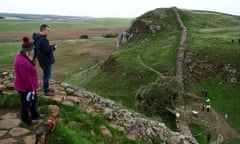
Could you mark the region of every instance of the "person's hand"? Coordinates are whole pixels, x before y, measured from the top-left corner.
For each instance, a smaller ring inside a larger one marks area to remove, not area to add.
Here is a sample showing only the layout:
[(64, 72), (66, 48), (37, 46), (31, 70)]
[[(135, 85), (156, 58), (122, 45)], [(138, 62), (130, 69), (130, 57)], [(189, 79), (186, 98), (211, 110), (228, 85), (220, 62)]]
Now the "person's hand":
[(35, 95), (36, 94), (35, 91), (32, 91), (32, 95)]
[(57, 45), (55, 44), (52, 45), (52, 46), (55, 51), (57, 49)]

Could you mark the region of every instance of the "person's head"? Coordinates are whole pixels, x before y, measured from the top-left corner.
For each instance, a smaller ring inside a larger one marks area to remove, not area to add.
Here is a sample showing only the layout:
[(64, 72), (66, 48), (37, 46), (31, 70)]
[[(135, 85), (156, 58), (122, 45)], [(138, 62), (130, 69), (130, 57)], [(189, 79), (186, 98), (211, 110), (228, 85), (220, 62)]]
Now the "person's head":
[(49, 25), (45, 24), (41, 24), (40, 27), (40, 34), (46, 36), (49, 34), (50, 30), (50, 29)]
[(34, 45), (29, 39), (29, 38), (25, 36), (26, 37), (23, 37), (22, 41), (23, 40), (21, 52), (24, 52), (31, 60), (33, 56)]

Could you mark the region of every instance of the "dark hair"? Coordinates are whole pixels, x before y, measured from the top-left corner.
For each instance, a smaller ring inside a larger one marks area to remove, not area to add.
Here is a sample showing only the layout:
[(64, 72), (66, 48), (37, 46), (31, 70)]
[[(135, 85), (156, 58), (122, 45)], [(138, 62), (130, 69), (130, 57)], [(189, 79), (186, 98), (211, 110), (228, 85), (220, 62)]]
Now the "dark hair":
[(49, 25), (45, 24), (41, 24), (40, 27), (40, 31), (42, 31), (46, 29), (48, 27), (49, 29)]

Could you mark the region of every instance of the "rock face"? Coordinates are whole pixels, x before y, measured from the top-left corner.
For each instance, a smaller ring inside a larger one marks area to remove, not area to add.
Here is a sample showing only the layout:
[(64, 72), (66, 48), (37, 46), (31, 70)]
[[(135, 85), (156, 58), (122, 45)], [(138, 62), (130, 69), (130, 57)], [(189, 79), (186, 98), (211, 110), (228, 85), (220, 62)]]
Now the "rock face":
[(222, 70), (224, 73), (227, 79), (227, 81), (231, 83), (232, 84), (239, 84), (240, 80), (239, 81), (240, 77), (240, 72), (236, 69), (230, 66), (232, 65), (229, 64), (225, 64), (222, 69)]
[[(139, 17), (134, 20), (129, 28), (125, 31), (119, 34), (116, 46), (116, 49), (118, 49), (130, 41), (135, 40), (141, 39), (142, 38), (147, 34), (153, 34), (159, 31), (166, 29), (170, 27), (168, 23), (166, 22), (166, 18), (168, 18), (168, 16), (164, 14), (155, 14), (155, 13), (151, 11)], [(160, 23), (155, 22), (153, 21), (148, 19), (152, 19), (157, 20), (162, 22)]]
[[(162, 141), (157, 143), (169, 143), (173, 142), (177, 144), (195, 144), (195, 142), (192, 138), (177, 132), (172, 131), (165, 126), (165, 124), (145, 118), (142, 118), (140, 114), (133, 112), (127, 110), (122, 108), (113, 101), (102, 97), (94, 93), (85, 90), (85, 89), (70, 85), (66, 83), (61, 84), (57, 82), (52, 80), (51, 83), (51, 87), (55, 89), (57, 95), (53, 97), (45, 97), (47, 98), (64, 103), (73, 105), (77, 105), (82, 108), (85, 109), (93, 114), (102, 114), (106, 119), (112, 127), (124, 132), (129, 138), (133, 139), (140, 138), (148, 141), (151, 143), (155, 143), (155, 138), (160, 138)], [(110, 137), (112, 136), (111, 132), (105, 127), (101, 127), (102, 133), (103, 133)], [(10, 77), (8, 76), (2, 81), (11, 81)], [(11, 117), (15, 115), (9, 114), (7, 115)], [(16, 122), (10, 122), (11, 126)], [(8, 91), (8, 89), (4, 89), (3, 92)], [(18, 125), (20, 123), (20, 119), (19, 121)]]
[(186, 51), (186, 56), (184, 62), (185, 67), (184, 72), (184, 79), (186, 83), (191, 82), (189, 83), (194, 82), (200, 80), (198, 77), (206, 77), (209, 79), (210, 79), (216, 76), (216, 74), (221, 73), (223, 74), (226, 80), (227, 81), (232, 84), (240, 84), (240, 73), (237, 69), (233, 67), (229, 64), (224, 64), (218, 65), (212, 64), (210, 59), (207, 57), (209, 56), (201, 57), (199, 52), (193, 52), (189, 50)]

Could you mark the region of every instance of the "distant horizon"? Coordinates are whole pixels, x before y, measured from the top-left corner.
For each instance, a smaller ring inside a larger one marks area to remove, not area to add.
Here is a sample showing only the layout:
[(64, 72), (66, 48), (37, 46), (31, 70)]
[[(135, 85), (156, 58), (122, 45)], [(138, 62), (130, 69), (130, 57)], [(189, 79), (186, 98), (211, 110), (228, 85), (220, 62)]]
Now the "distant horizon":
[(61, 0), (50, 0), (52, 1), (46, 0), (37, 1), (27, 0), (10, 0), (6, 1), (1, 1), (0, 6), (0, 11), (6, 13), (34, 14), (42, 15), (46, 15), (46, 14), (50, 15), (69, 16), (86, 16), (99, 18), (104, 17), (134, 18), (148, 11), (158, 8), (168, 8), (174, 6), (182, 9), (197, 10), (202, 10), (219, 12), (234, 15), (240, 15), (240, 8), (239, 10), (240, 1), (238, 0), (218, 1), (220, 0), (190, 0), (192, 1), (186, 0), (162, 0), (158, 1), (154, 0), (95, 0), (80, 1), (74, 0), (67, 0), (69, 1)]
[[(25, 15), (29, 15), (44, 16), (52, 16), (67, 17), (85, 18), (135, 18), (142, 15), (143, 14), (149, 11), (151, 11), (151, 10), (150, 10), (146, 11), (139, 15), (135, 17), (110, 17), (106, 16), (100, 17), (93, 16), (81, 15), (67, 15), (51, 14), (50, 13), (48, 14), (32, 13), (26, 13), (10, 12), (1, 12), (0, 10), (0, 14), (10, 14)], [(240, 14), (238, 15), (225, 12), (210, 10), (193, 9), (178, 8), (180, 9), (194, 11), (202, 11), (215, 12), (225, 14), (237, 16), (240, 16)], [(162, 8), (167, 8), (165, 7), (159, 7)], [(156, 9), (158, 8), (154, 8)], [(153, 9), (154, 10), (153, 8), (152, 11)]]

